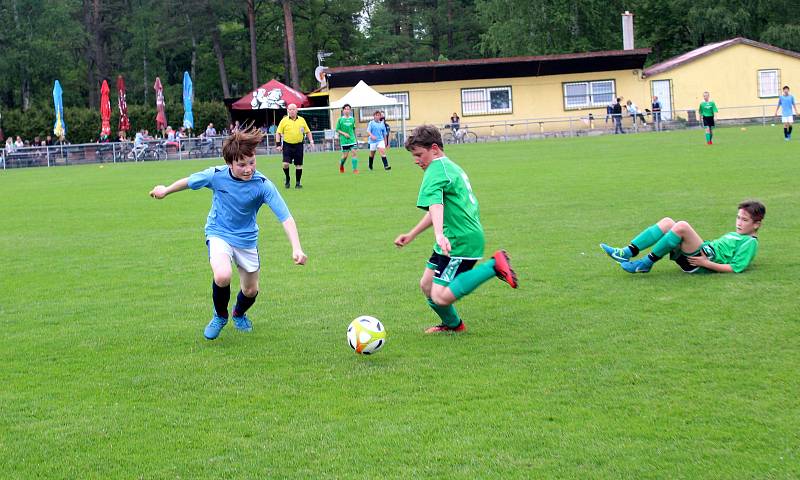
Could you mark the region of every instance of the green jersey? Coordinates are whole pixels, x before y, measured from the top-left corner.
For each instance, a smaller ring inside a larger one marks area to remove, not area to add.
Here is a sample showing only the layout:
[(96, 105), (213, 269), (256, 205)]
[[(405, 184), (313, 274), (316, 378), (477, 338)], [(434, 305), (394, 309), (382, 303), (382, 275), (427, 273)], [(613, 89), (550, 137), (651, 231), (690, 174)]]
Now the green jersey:
[[(449, 240), (451, 244), (450, 257), (472, 259), (478, 259), (483, 256), (484, 246), (484, 234), (480, 219), (478, 200), (473, 193), (468, 177), (463, 169), (446, 157), (441, 157), (432, 161), (425, 171), (416, 206), (427, 211), (431, 205), (442, 204), (444, 208), (443, 221), (443, 233)], [(433, 248), (436, 253), (442, 254), (440, 247), (436, 243)]]
[(714, 248), (714, 258), (712, 259), (715, 263), (731, 265), (734, 272), (739, 273), (746, 269), (756, 255), (758, 248), (758, 241), (757, 237), (748, 235), (743, 235), (736, 232), (730, 232), (715, 240), (708, 242)]
[(717, 106), (714, 101), (704, 101), (700, 103), (699, 110), (700, 115), (704, 117), (713, 117), (714, 113), (718, 112)]
[(350, 137), (348, 138), (340, 133), (339, 135), (340, 145), (345, 146), (356, 144), (357, 142), (355, 131), (355, 127), (356, 123), (354, 117), (345, 117), (343, 116), (338, 119), (335, 130), (347, 133)]

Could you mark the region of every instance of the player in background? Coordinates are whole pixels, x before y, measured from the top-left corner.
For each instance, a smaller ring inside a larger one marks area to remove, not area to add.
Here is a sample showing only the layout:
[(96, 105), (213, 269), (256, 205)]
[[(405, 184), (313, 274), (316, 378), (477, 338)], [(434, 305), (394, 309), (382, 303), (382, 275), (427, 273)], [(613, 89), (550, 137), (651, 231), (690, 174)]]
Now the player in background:
[(782, 112), (782, 121), (784, 128), (784, 137), (786, 141), (790, 141), (791, 137), (793, 125), (793, 115), (797, 113), (797, 108), (795, 102), (794, 96), (789, 93), (790, 89), (789, 86), (783, 86), (783, 93), (779, 98), (775, 113), (776, 117), (780, 109)]
[(702, 123), (705, 128), (705, 137), (708, 145), (713, 145), (713, 131), (715, 124), (714, 114), (718, 112), (717, 106), (713, 100), (710, 100), (710, 95), (708, 91), (703, 93), (703, 100), (699, 106), (699, 113), (702, 119)]
[[(689, 223), (665, 217), (636, 236), (627, 247), (617, 249), (601, 242), (600, 247), (628, 273), (648, 273), (655, 263), (667, 254), (687, 273), (703, 272), (740, 273), (750, 265), (758, 250), (758, 230), (767, 210), (762, 203), (754, 200), (747, 200), (739, 204), (736, 220), (736, 231), (728, 233), (715, 240), (705, 241), (700, 237)], [(652, 250), (645, 258), (632, 261), (640, 252), (652, 246)]]
[(441, 324), (427, 329), (425, 333), (448, 332), (462, 332), (466, 330), (466, 326), (457, 313), (453, 303), (467, 295), (495, 276), (506, 282), (513, 288), (517, 288), (517, 279), (505, 250), (496, 251), (492, 258), (480, 264), (476, 265), (483, 255), (484, 247), (484, 233), (480, 220), (478, 201), (473, 192), (467, 174), (456, 164), (444, 155), (442, 138), (438, 128), (432, 125), (423, 125), (416, 128), (405, 142), (405, 148), (412, 153), (415, 162), (424, 172), (416, 206), (425, 211), (421, 220), (407, 233), (401, 234), (393, 242), (399, 248), (408, 244), (429, 227), (433, 227), (435, 238), (434, 249), (419, 284), (429, 305), (441, 319)]
[(375, 111), (373, 120), (370, 121), (367, 128), (368, 132), (368, 140), (370, 152), (369, 161), (369, 169), (373, 171), (373, 163), (376, 151), (376, 150), (380, 152), (381, 157), (385, 170), (392, 170), (388, 163), (385, 150), (387, 137), (388, 133), (385, 124), (381, 120), (381, 111)]
[(222, 152), (226, 165), (209, 168), (178, 180), (169, 186), (157, 185), (149, 193), (153, 198), (162, 199), (171, 194), (188, 188), (195, 190), (205, 187), (212, 191), (212, 203), (205, 227), (206, 243), (213, 276), (212, 293), (214, 312), (211, 320), (205, 328), (204, 337), (210, 340), (216, 339), (228, 321), (228, 309), (232, 271), (232, 262), (236, 264), (240, 279), (240, 288), (232, 315), (235, 326), (238, 330), (248, 332), (252, 330), (252, 324), (246, 313), (255, 301), (259, 291), (260, 260), (257, 245), (258, 235), (257, 214), (262, 204), (266, 204), (281, 223), (292, 247), (292, 257), (296, 265), (304, 265), (307, 258), (302, 249), (295, 221), (275, 186), (262, 174), (256, 170), (255, 150), (264, 136), (256, 130), (235, 130), (224, 142)]
[(340, 144), (342, 155), (340, 160), (339, 171), (343, 174), (345, 170), (344, 165), (349, 155), (351, 155), (352, 170), (354, 174), (358, 174), (358, 161), (357, 157), (358, 151), (358, 144), (355, 130), (356, 126), (355, 120), (352, 114), (352, 107), (346, 103), (342, 109), (342, 115), (338, 120), (335, 129), (339, 135)]

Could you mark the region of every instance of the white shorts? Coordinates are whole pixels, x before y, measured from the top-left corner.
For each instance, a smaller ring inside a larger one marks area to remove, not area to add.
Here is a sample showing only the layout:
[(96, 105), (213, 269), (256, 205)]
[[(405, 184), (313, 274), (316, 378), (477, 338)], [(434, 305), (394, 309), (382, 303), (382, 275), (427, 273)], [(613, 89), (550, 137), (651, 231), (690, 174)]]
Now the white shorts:
[(782, 116), (782, 123), (793, 123), (793, 115), (788, 115), (790, 116)]
[(209, 259), (220, 254), (224, 254), (231, 258), (237, 266), (250, 273), (260, 270), (260, 260), (257, 248), (250, 249), (246, 249), (234, 247), (229, 244), (224, 240), (215, 236), (208, 236), (207, 243), (209, 254)]
[(381, 149), (385, 149), (385, 141), (383, 140), (379, 140), (381, 141), (375, 143), (369, 142), (369, 147), (370, 151), (375, 151), (380, 148)]

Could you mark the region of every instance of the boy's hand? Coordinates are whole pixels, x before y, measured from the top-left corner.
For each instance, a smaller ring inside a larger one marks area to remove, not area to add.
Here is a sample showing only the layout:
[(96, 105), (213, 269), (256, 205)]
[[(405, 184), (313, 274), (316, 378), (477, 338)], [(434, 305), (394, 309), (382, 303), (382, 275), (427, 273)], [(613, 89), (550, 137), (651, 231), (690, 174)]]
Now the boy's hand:
[(295, 264), (298, 265), (305, 265), (307, 260), (307, 256), (305, 254), (302, 250), (294, 250), (292, 256)]
[(442, 234), (436, 236), (436, 241), (442, 251), (443, 256), (449, 256), (450, 251), (451, 249), (451, 245), (449, 239)]
[(399, 248), (401, 248), (406, 245), (410, 243), (414, 238), (415, 237), (407, 233), (406, 234), (402, 234), (397, 237), (394, 241), (394, 244)]
[(158, 185), (153, 188), (149, 194), (152, 197), (156, 199), (163, 199), (167, 194), (167, 188), (163, 185)]
[(706, 267), (712, 263), (703, 252), (698, 256), (688, 257), (688, 261), (691, 265), (699, 267)]
[(370, 133), (369, 137), (371, 140), (375, 140), (378, 138), (375, 135), (371, 134)]

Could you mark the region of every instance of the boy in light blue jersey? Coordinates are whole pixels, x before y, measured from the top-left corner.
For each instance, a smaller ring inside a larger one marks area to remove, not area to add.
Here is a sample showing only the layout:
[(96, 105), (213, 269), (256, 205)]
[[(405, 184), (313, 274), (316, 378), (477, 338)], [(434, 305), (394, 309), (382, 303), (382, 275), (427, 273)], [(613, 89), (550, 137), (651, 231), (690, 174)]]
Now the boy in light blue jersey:
[(386, 145), (386, 139), (388, 134), (385, 123), (381, 119), (381, 111), (375, 111), (373, 120), (370, 121), (367, 128), (368, 132), (368, 142), (370, 151), (369, 162), (369, 169), (373, 171), (373, 164), (376, 150), (380, 152), (382, 161), (384, 166), (384, 170), (391, 170), (385, 151)]
[(783, 94), (779, 98), (778, 105), (775, 113), (776, 117), (780, 109), (782, 112), (782, 121), (784, 125), (784, 137), (786, 141), (790, 141), (793, 124), (793, 115), (798, 112), (793, 95), (790, 95), (788, 86), (783, 86)]
[(255, 219), (262, 204), (268, 205), (276, 217), (281, 222), (292, 247), (292, 256), (296, 265), (305, 265), (307, 258), (302, 249), (295, 222), (284, 201), (275, 187), (265, 176), (256, 170), (255, 149), (264, 136), (256, 130), (241, 131), (236, 130), (223, 143), (223, 157), (227, 165), (207, 169), (176, 181), (169, 186), (158, 185), (149, 193), (153, 198), (162, 199), (168, 195), (188, 188), (195, 190), (205, 187), (212, 190), (212, 204), (205, 227), (206, 242), (213, 274), (212, 293), (214, 315), (204, 331), (204, 336), (210, 340), (216, 339), (228, 320), (228, 308), (232, 270), (232, 261), (237, 265), (241, 287), (232, 314), (235, 327), (244, 332), (252, 331), (252, 325), (246, 314), (258, 295), (260, 263), (257, 246), (259, 228)]

